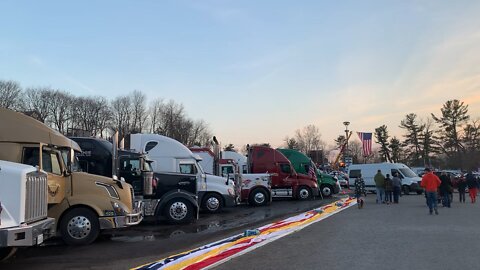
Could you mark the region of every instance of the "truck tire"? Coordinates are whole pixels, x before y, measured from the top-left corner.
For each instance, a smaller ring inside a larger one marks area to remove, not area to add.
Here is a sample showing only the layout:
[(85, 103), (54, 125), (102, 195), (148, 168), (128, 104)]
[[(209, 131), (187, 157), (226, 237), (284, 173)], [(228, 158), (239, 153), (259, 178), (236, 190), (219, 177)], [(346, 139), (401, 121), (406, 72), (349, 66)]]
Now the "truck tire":
[(67, 212), (62, 218), (60, 222), (60, 230), (62, 238), (65, 243), (69, 245), (87, 245), (95, 241), (100, 233), (100, 229), (98, 217), (96, 213), (91, 210), (87, 208), (75, 208)]
[(415, 192), (419, 195), (421, 195), (423, 192), (423, 190), (418, 190)]
[(206, 211), (210, 213), (217, 213), (221, 210), (223, 202), (222, 198), (219, 194), (215, 193), (209, 193), (205, 194), (203, 199), (201, 208)]
[(308, 200), (312, 198), (312, 192), (310, 188), (306, 186), (301, 186), (298, 188), (297, 195), (297, 199), (300, 200)]
[(404, 186), (402, 187), (404, 195), (409, 195), (410, 194), (410, 190), (409, 186)]
[(249, 198), (248, 200), (250, 205), (255, 206), (263, 206), (267, 204), (269, 200), (268, 194), (267, 193), (264, 189), (260, 188), (256, 188), (250, 193)]
[(0, 248), (0, 262), (7, 260), (9, 258), (14, 255), (17, 250), (17, 248), (15, 247), (3, 247), (5, 248)]
[(193, 208), (192, 204), (185, 199), (181, 198), (174, 198), (168, 202), (165, 206), (164, 211), (166, 217), (171, 224), (184, 224), (191, 223), (194, 217)]
[(334, 190), (332, 186), (328, 184), (325, 184), (320, 186), (320, 190), (322, 194), (323, 197), (328, 197), (332, 196), (333, 192), (333, 190)]

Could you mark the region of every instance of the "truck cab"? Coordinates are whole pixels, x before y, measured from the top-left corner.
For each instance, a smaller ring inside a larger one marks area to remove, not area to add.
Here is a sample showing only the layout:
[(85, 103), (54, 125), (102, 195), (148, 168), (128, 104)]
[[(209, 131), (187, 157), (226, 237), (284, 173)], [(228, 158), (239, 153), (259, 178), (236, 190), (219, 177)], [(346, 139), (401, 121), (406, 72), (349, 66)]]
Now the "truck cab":
[[(184, 223), (189, 223), (195, 219), (198, 219), (198, 212), (196, 176), (189, 176), (192, 174), (168, 173), (163, 173), (153, 172), (152, 167), (155, 162), (146, 155), (132, 150), (124, 150), (120, 149), (116, 159), (117, 174), (127, 182), (132, 185), (134, 190), (135, 200), (141, 202), (144, 206), (144, 213), (145, 217), (152, 216), (158, 219), (166, 219), (171, 223), (179, 224)], [(112, 164), (114, 164), (114, 157), (113, 144), (103, 139), (88, 137), (73, 137), (72, 140), (76, 141), (84, 151), (78, 157), (83, 170), (96, 174), (111, 177), (113, 176)]]
[(220, 211), (222, 207), (229, 207), (237, 205), (237, 196), (234, 182), (225, 178), (210, 174), (206, 174), (200, 164), (201, 158), (179, 142), (171, 138), (156, 134), (132, 134), (130, 138), (130, 148), (143, 153), (147, 153), (150, 159), (153, 160), (152, 167), (154, 172), (163, 173), (178, 173), (197, 177), (197, 186), (198, 202), (201, 209), (211, 213), (215, 213)]
[(215, 174), (230, 179), (235, 182), (239, 196), (239, 201), (242, 203), (247, 203), (253, 206), (263, 206), (271, 203), (272, 198), (271, 193), (271, 176), (267, 173), (247, 174), (247, 171), (242, 172), (240, 165), (234, 159), (224, 158), (223, 155), (224, 152), (220, 152), (220, 157), (216, 157), (215, 153), (208, 148), (193, 147), (189, 149), (202, 158), (199, 162), (206, 172), (208, 174)]
[(47, 174), (38, 168), (22, 164), (0, 160), (0, 261), (6, 259), (14, 253), (17, 247), (25, 247), (38, 245), (42, 244), (45, 239), (55, 235), (55, 219), (47, 217)]
[(309, 176), (307, 175), (311, 169), (316, 173), (317, 182), (323, 197), (328, 197), (339, 192), (340, 190), (337, 180), (333, 177), (327, 174), (321, 173), (320, 171), (312, 161), (311, 159), (304, 154), (296, 150), (292, 149), (284, 149), (278, 148), (277, 150), (287, 157), (296, 171), (301, 174)]
[(0, 159), (36, 166), (47, 173), (48, 183), (47, 187), (48, 197), (48, 216), (54, 218), (57, 222), (57, 232), (67, 244), (74, 245), (88, 244), (94, 241), (102, 229), (113, 229), (136, 225), (142, 220), (141, 206), (136, 204), (133, 199), (133, 190), (132, 186), (124, 182), (110, 178), (86, 173), (81, 171), (78, 161), (75, 157), (75, 152), (81, 151), (78, 144), (42, 123), (28, 116), (9, 110), (0, 108), (0, 122), (7, 127), (0, 129)]
[(270, 147), (264, 146), (252, 146), (248, 148), (248, 168), (251, 173), (264, 173), (269, 172), (272, 176), (272, 193), (273, 197), (289, 197), (301, 200), (306, 200), (318, 196), (319, 192), (318, 187), (317, 180), (305, 175), (297, 173), (289, 160), (279, 151)]

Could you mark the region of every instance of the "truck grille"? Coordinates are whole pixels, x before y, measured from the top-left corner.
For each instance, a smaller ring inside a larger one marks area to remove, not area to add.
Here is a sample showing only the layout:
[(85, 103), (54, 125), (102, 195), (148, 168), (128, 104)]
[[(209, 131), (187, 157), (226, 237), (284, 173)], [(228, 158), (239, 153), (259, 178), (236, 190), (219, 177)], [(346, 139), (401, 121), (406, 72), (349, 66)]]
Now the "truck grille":
[(45, 218), (47, 215), (47, 206), (48, 202), (47, 193), (47, 175), (43, 173), (38, 172), (27, 173), (26, 190), (25, 215), (25, 222), (28, 223), (36, 221)]

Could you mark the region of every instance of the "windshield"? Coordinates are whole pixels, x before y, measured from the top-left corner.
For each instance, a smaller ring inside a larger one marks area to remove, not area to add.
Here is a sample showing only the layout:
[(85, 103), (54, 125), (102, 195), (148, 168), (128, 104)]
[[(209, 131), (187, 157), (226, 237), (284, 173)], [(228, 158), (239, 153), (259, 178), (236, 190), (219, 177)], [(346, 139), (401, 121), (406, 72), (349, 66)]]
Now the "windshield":
[(402, 174), (406, 177), (417, 177), (417, 176), (411, 169), (407, 168), (403, 168), (399, 169)]
[(75, 155), (70, 159), (71, 148), (63, 148), (59, 151), (61, 151), (62, 158), (65, 165), (66, 166), (70, 166), (70, 168), (69, 168), (71, 172), (82, 172), (79, 161), (77, 157), (80, 153), (81, 152), (75, 152)]

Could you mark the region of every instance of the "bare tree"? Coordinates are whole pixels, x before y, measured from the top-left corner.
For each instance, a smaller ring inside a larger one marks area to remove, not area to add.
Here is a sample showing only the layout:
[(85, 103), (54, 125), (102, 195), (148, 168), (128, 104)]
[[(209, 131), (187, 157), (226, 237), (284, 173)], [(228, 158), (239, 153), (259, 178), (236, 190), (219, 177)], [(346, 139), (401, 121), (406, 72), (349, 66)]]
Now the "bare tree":
[(119, 96), (114, 99), (111, 103), (113, 119), (112, 124), (112, 129), (119, 132), (119, 138), (125, 138), (129, 134), (131, 129), (132, 111), (132, 105), (131, 101), (130, 96)]
[(301, 130), (297, 130), (295, 134), (295, 140), (297, 141), (298, 145), (300, 151), (308, 155), (309, 152), (313, 150), (318, 150), (322, 149), (325, 144), (321, 139), (321, 135), (318, 128), (314, 125), (308, 125)]
[(19, 107), (21, 96), (21, 89), (20, 84), (14, 81), (8, 81), (0, 80), (0, 107), (6, 108), (9, 109), (16, 109)]
[(157, 125), (159, 124), (163, 107), (164, 106), (163, 101), (163, 99), (159, 98), (153, 100), (150, 104), (148, 112), (149, 113), (150, 125), (150, 132), (153, 133), (157, 131)]
[(140, 91), (136, 90), (130, 95), (130, 97), (132, 105), (132, 122), (131, 131), (140, 133), (143, 131), (145, 122), (146, 122), (147, 117), (146, 100), (146, 95)]
[(67, 128), (67, 121), (69, 121), (71, 117), (71, 111), (72, 113), (71, 107), (74, 100), (74, 97), (66, 92), (58, 90), (49, 91), (49, 107), (48, 105), (49, 113), (49, 121), (61, 134), (66, 134)]
[(45, 123), (51, 112), (50, 107), (51, 102), (50, 102), (52, 90), (51, 88), (43, 87), (37, 88), (28, 88), (25, 93), (22, 105), (22, 110), (26, 113), (34, 117), (41, 122)]

